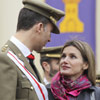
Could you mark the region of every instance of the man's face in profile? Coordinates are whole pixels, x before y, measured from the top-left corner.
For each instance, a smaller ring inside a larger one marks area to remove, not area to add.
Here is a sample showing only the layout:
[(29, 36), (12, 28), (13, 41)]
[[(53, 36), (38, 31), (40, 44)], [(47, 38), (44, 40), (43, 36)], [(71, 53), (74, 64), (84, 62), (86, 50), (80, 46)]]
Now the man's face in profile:
[(51, 58), (50, 67), (50, 71), (49, 75), (52, 77), (59, 71), (59, 58), (53, 58), (52, 60)]

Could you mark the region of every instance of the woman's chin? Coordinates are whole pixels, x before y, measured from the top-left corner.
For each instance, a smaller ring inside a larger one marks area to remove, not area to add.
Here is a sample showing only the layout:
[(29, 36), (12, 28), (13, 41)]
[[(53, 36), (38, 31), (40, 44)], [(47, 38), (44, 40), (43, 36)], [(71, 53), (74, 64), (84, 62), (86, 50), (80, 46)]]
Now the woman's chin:
[(62, 75), (69, 76), (70, 74), (71, 73), (65, 70), (62, 70), (60, 71)]

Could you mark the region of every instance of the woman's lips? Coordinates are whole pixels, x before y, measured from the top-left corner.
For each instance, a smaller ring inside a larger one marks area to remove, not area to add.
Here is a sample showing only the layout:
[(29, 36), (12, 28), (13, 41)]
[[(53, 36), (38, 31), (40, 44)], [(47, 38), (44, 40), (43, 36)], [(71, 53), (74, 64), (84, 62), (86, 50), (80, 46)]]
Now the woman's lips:
[(68, 66), (62, 66), (62, 69), (65, 70), (71, 68)]

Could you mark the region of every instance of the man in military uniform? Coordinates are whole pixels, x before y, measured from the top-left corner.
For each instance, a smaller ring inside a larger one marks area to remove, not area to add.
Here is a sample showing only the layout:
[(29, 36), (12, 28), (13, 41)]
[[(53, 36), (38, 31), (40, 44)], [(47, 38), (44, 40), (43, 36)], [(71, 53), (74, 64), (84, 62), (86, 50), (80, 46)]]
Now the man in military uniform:
[(98, 74), (96, 78), (96, 86), (100, 87), (100, 74)]
[(16, 34), (12, 36), (10, 40), (1, 48), (0, 57), (0, 100), (48, 100), (48, 96), (47, 91), (44, 85), (40, 83), (42, 82), (42, 80), (39, 74), (37, 69), (33, 64), (32, 68), (30, 64), (29, 65), (30, 59), (33, 60), (34, 58), (31, 53), (33, 50), (38, 51), (40, 51), (45, 44), (50, 41), (50, 36), (51, 32), (54, 33), (58, 34), (59, 33), (59, 29), (57, 28), (56, 23), (63, 15), (64, 17), (64, 12), (56, 9), (41, 1), (37, 0), (23, 0), (24, 7), (21, 10), (19, 14)]
[(44, 82), (46, 85), (50, 83), (51, 83), (52, 78), (59, 70), (59, 64), (60, 54), (62, 46), (58, 46), (60, 47), (47, 47), (42, 49), (40, 53), (40, 62), (42, 67), (44, 71)]

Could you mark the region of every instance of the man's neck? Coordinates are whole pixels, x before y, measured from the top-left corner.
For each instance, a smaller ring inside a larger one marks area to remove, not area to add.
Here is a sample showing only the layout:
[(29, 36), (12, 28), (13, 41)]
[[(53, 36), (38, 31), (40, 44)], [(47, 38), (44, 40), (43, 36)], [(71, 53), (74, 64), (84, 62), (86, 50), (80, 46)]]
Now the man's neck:
[(49, 83), (51, 83), (52, 77), (51, 77), (47, 74), (45, 72), (44, 76)]

